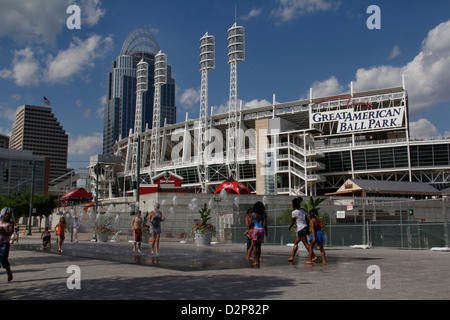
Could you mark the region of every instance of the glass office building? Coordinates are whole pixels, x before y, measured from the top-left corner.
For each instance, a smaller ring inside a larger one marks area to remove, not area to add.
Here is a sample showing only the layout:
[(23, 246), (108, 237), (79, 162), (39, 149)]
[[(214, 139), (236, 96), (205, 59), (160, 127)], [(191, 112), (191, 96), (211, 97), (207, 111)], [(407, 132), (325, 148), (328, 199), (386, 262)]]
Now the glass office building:
[[(129, 136), (129, 131), (134, 128), (136, 100), (136, 68), (138, 63), (142, 59), (149, 64), (149, 82), (148, 87), (153, 89), (154, 75), (154, 56), (160, 51), (159, 46), (153, 36), (147, 30), (139, 29), (134, 31), (129, 35), (124, 43), (120, 54), (117, 59), (112, 62), (112, 69), (107, 76), (107, 88), (104, 118), (103, 154), (112, 154), (114, 145), (117, 141)], [(175, 82), (171, 75), (171, 67), (168, 65), (167, 76), (167, 84), (163, 85), (161, 89), (161, 127), (164, 126), (164, 120), (168, 124), (174, 124), (176, 120), (175, 91)], [(151, 129), (153, 116), (153, 104), (154, 90), (149, 90), (143, 94), (143, 101), (142, 130)]]
[(34, 192), (37, 194), (44, 194), (48, 193), (49, 159), (48, 157), (33, 155), (32, 151), (20, 150), (0, 149), (0, 170), (1, 174), (0, 183), (0, 196), (22, 193), (32, 189), (33, 164), (34, 166)]

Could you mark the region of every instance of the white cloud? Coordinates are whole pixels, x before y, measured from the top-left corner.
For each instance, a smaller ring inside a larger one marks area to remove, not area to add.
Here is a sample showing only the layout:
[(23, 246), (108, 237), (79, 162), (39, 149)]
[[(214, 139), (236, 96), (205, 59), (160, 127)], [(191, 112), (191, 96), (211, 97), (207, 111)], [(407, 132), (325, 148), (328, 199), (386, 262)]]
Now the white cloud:
[(252, 8), (250, 12), (249, 13), (245, 15), (240, 17), (241, 20), (246, 21), (247, 21), (258, 16), (262, 13), (262, 8), (256, 9), (258, 8)]
[(46, 59), (46, 67), (44, 68), (41, 62), (44, 59), (39, 59), (30, 47), (13, 52), (14, 57), (10, 69), (6, 69), (0, 70), (0, 78), (13, 79), (18, 86), (37, 86), (41, 81), (51, 83), (69, 80), (75, 75), (79, 75), (88, 68), (94, 67), (94, 60), (100, 57), (113, 48), (113, 41), (111, 37), (104, 37), (97, 35), (93, 35), (84, 41), (77, 37), (74, 37), (69, 47), (65, 50), (60, 50), (56, 56), (49, 55)]
[(279, 19), (279, 23), (286, 22), (297, 18), (303, 15), (317, 11), (326, 11), (334, 9), (340, 6), (341, 1), (329, 0), (279, 0), (279, 7), (273, 10), (271, 13), (275, 18)]
[(88, 136), (79, 135), (74, 139), (70, 133), (69, 136), (69, 146), (68, 155), (91, 155), (99, 152), (103, 145), (103, 134), (101, 133), (95, 132)]
[(222, 104), (218, 106), (212, 106), (212, 109), (213, 115), (224, 114), (229, 112), (229, 107), (227, 102), (226, 104)]
[[(402, 75), (404, 75), (409, 98), (409, 111), (411, 116), (417, 115), (420, 112), (432, 107), (436, 104), (450, 101), (450, 64), (450, 20), (440, 24), (429, 32), (422, 44), (422, 50), (418, 53), (414, 59), (402, 67), (396, 67), (388, 65), (376, 66), (369, 68), (361, 68), (356, 71), (354, 85), (355, 91), (360, 91), (401, 86), (402, 84)], [(331, 95), (341, 92), (344, 88), (333, 75), (330, 79), (320, 82), (316, 82), (312, 84), (314, 97)]]
[(74, 37), (68, 49), (59, 51), (56, 57), (49, 56), (47, 63), (47, 69), (45, 75), (45, 80), (48, 82), (55, 82), (68, 79), (74, 75), (80, 74), (84, 70), (89, 67), (92, 68), (94, 65), (94, 60), (101, 56), (112, 48), (113, 41), (111, 37), (102, 38), (100, 35), (93, 35), (84, 41), (77, 37)]
[[(243, 109), (250, 109), (262, 107), (266, 107), (272, 105), (272, 103), (265, 99), (257, 100), (259, 99), (254, 99), (248, 102), (243, 102)], [(223, 114), (227, 114), (229, 111), (228, 101), (227, 103), (219, 105), (220, 106), (212, 106), (214, 115)]]
[(99, 107), (101, 108), (96, 109), (96, 117), (100, 119), (103, 119), (104, 117), (104, 107)]
[(413, 140), (414, 139), (418, 138), (427, 139), (440, 136), (440, 135), (436, 127), (427, 119), (422, 118), (417, 121), (409, 123), (410, 129), (410, 136)]
[(158, 28), (152, 28), (149, 30), (152, 35), (156, 35), (160, 33), (160, 29)]
[[(102, 16), (104, 16), (106, 10), (102, 9), (101, 6), (101, 1), (99, 0), (83, 0), (79, 5), (82, 12), (82, 23), (87, 23), (89, 27), (90, 26), (93, 26), (97, 24)], [(81, 27), (83, 28), (83, 24)]]
[[(343, 92), (344, 91), (344, 87), (343, 86), (339, 84), (339, 82), (335, 76), (332, 76), (332, 77), (326, 80), (322, 81), (317, 81), (315, 82), (311, 85), (313, 97), (323, 97), (335, 95)], [(309, 91), (307, 96), (309, 97)]]
[(0, 14), (1, 27), (0, 30), (0, 36), (7, 36), (19, 43), (23, 43), (29, 41), (36, 43), (53, 43), (57, 34), (61, 32), (64, 26), (67, 18), (66, 12), (67, 2), (59, 0), (33, 1), (25, 0), (2, 0)]
[(17, 107), (16, 109), (10, 108), (6, 108), (0, 105), (0, 119), (5, 119), (9, 121), (15, 121), (16, 111), (17, 113)]
[(246, 109), (250, 109), (255, 108), (264, 107), (272, 105), (273, 104), (265, 99), (260, 100), (256, 99), (254, 99), (248, 102), (244, 103), (243, 104), (243, 108)]
[(194, 105), (199, 103), (200, 99), (200, 90), (198, 90), (193, 88), (189, 88), (184, 90), (180, 97), (180, 101), (182, 105), (182, 108), (186, 110), (192, 108)]
[(381, 66), (368, 69), (358, 69), (356, 76), (355, 89), (361, 90), (386, 87), (391, 86), (397, 86), (401, 84), (401, 75), (405, 74), (406, 87), (409, 93), (410, 111), (413, 114), (431, 107), (435, 104), (450, 101), (450, 73), (447, 71), (450, 70), (450, 20), (440, 24), (429, 32), (422, 44), (422, 49), (414, 59), (403, 67)]
[(392, 50), (389, 56), (389, 59), (393, 59), (400, 55), (401, 53), (401, 51), (399, 47), (397, 46), (395, 46)]
[(33, 51), (28, 47), (19, 51), (14, 51), (13, 55), (14, 55), (11, 67), (11, 69), (6, 69), (0, 70), (0, 77), (7, 79), (13, 79), (16, 85), (21, 86), (34, 86), (38, 85), (40, 77), (40, 70), (39, 61), (35, 57)]
[(0, 37), (5, 36), (9, 37), (18, 43), (39, 43), (54, 44), (57, 36), (66, 26), (66, 22), (70, 15), (66, 13), (67, 7), (71, 4), (75, 4), (79, 6), (81, 10), (81, 28), (83, 28), (96, 25), (105, 14), (105, 10), (101, 8), (101, 0), (84, 0), (80, 1), (70, 0), (36, 0), (32, 1), (28, 0), (1, 0), (0, 20), (1, 22)]

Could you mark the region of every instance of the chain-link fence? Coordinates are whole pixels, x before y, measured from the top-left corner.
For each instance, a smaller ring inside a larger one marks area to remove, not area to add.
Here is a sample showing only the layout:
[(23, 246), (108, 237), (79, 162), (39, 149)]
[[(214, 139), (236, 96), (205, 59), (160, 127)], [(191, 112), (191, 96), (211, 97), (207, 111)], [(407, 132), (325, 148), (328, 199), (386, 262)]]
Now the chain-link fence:
[[(450, 203), (441, 199), (431, 199), (419, 200), (370, 197), (366, 198), (341, 198), (329, 197), (319, 205), (319, 210), (322, 221), (326, 224), (326, 246), (337, 246), (369, 245), (375, 247), (416, 248), (449, 247), (447, 207)], [(168, 241), (194, 240), (191, 231), (192, 225), (200, 220), (199, 209), (205, 202), (211, 210), (211, 223), (217, 227), (217, 236), (212, 240), (220, 242), (246, 243), (245, 228), (246, 211), (256, 201), (261, 200), (259, 196), (217, 198), (212, 195), (187, 194), (178, 196), (169, 195), (159, 199), (165, 220), (162, 225), (162, 238)], [(132, 240), (131, 223), (135, 209), (133, 205), (121, 203), (106, 204), (99, 208), (100, 215), (96, 215), (91, 207), (86, 213), (82, 207), (66, 208), (65, 215), (70, 227), (71, 217), (77, 216), (81, 223), (81, 232), (90, 232), (105, 219), (109, 218), (109, 226), (114, 232), (118, 241)], [(264, 242), (271, 244), (286, 244), (295, 242), (295, 233), (287, 229), (292, 217), (291, 197), (269, 196), (264, 199), (266, 205), (270, 232)], [(154, 208), (150, 199), (140, 204), (144, 219), (147, 212)], [(54, 216), (53, 226), (59, 220), (58, 216)]]
[[(447, 206), (450, 206), (446, 199), (426, 199), (422, 200), (368, 197), (364, 198), (336, 198), (330, 197), (320, 204), (320, 213), (322, 221), (326, 224), (325, 230), (327, 246), (343, 246), (366, 245), (373, 247), (412, 248), (424, 249), (435, 247), (449, 247), (449, 228)], [(290, 218), (291, 209), (287, 208), (283, 211), (279, 210), (269, 210), (267, 212), (269, 219), (268, 237), (264, 241), (270, 244), (286, 244), (295, 242), (295, 233), (288, 229), (289, 223), (285, 220)], [(233, 242), (240, 243), (246, 240), (244, 234), (246, 229), (244, 225), (235, 223), (232, 230)], [(284, 215), (284, 223), (281, 222)]]
[[(449, 225), (444, 223), (435, 223), (413, 222), (400, 224), (400, 222), (381, 223), (367, 222), (364, 228), (362, 224), (327, 224), (325, 232), (327, 246), (344, 246), (367, 245), (373, 247), (390, 247), (395, 248), (426, 249), (434, 247), (448, 247), (448, 234), (447, 232)], [(288, 225), (268, 226), (268, 236), (264, 242), (268, 244), (282, 244), (293, 243), (296, 237), (294, 232), (288, 230)], [(244, 233), (246, 228), (242, 226), (236, 226), (231, 229), (234, 243), (244, 243), (246, 240)]]

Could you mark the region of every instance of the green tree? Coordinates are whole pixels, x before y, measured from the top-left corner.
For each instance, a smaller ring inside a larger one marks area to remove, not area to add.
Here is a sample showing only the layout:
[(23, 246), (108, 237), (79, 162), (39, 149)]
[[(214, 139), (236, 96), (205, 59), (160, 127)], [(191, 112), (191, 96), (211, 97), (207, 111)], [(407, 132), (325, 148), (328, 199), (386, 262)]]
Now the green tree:
[(319, 206), (322, 202), (326, 200), (326, 198), (319, 198), (313, 199), (312, 195), (307, 201), (303, 201), (301, 205), (302, 207), (308, 214), (311, 209), (317, 209), (319, 212)]
[[(25, 216), (29, 216), (30, 204), (31, 191), (27, 191), (19, 195), (13, 193), (9, 195), (0, 197), (0, 208), (8, 207), (12, 208), (16, 219)], [(33, 207), (36, 208), (36, 213), (33, 214), (33, 216), (40, 216), (49, 215), (57, 206), (57, 201), (58, 197), (54, 194), (51, 193), (46, 195), (35, 194), (33, 198)]]

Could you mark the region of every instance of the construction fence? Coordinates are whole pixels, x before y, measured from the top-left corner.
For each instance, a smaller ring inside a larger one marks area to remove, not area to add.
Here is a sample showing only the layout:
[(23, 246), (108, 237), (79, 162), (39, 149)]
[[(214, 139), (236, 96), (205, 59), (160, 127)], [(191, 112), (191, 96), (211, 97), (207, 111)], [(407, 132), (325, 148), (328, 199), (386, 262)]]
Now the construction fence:
[[(436, 247), (449, 247), (449, 223), (447, 206), (450, 207), (449, 199), (426, 199), (422, 200), (382, 198), (371, 197), (365, 198), (337, 198), (329, 197), (319, 205), (320, 218), (325, 224), (326, 246), (351, 246), (366, 245), (372, 247), (386, 247), (412, 249), (426, 249)], [(285, 212), (275, 211), (267, 210), (269, 218), (268, 236), (265, 240), (266, 243), (275, 244), (282, 244), (293, 243), (296, 237), (294, 232), (288, 229), (289, 224), (286, 220), (286, 216), (289, 212), (288, 208)], [(245, 226), (236, 224), (233, 228), (233, 242), (245, 242)], [(280, 223), (280, 218), (285, 215), (284, 223)]]
[[(448, 235), (448, 208), (450, 204), (446, 199), (427, 199), (423, 200), (382, 198), (371, 197), (365, 198), (343, 198), (327, 197), (319, 206), (319, 212), (322, 220), (325, 224), (326, 246), (343, 246), (366, 245), (374, 247), (383, 247), (421, 249), (449, 246)], [(247, 198), (236, 198), (230, 197), (219, 202), (215, 198), (187, 195), (160, 200), (163, 214), (166, 219), (162, 225), (162, 241), (193, 241), (191, 230), (193, 224), (199, 222), (198, 208), (206, 202), (212, 210), (210, 223), (217, 227), (217, 234), (213, 240), (222, 243), (246, 243), (245, 228), (246, 211), (254, 201), (260, 199), (255, 196)], [(86, 212), (80, 207), (66, 208), (65, 213), (54, 214), (50, 225), (55, 225), (59, 219), (60, 214), (64, 214), (70, 227), (75, 215), (81, 222), (81, 232), (92, 232), (94, 227), (107, 223), (113, 231), (117, 241), (132, 241), (131, 223), (135, 209), (132, 205), (118, 204), (100, 207), (99, 214), (95, 214), (91, 208)], [(295, 233), (288, 229), (292, 214), (291, 197), (277, 197), (267, 197), (266, 205), (268, 218), (268, 236), (264, 242), (268, 244), (286, 244), (295, 242)], [(144, 219), (146, 213), (152, 209), (150, 199), (142, 210)]]

